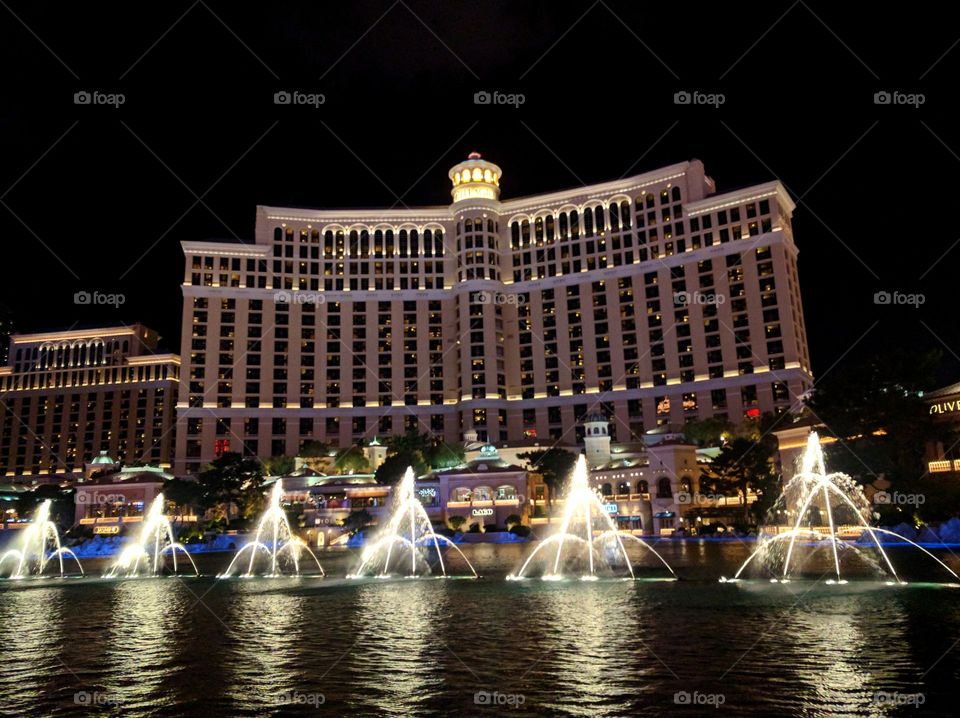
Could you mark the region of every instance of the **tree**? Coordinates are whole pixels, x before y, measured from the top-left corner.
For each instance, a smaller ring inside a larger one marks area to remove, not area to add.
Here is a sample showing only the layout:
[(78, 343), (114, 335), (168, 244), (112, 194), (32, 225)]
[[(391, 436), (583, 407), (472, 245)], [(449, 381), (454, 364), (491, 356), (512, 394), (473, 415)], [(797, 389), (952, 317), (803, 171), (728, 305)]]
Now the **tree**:
[(289, 474), (295, 470), (296, 466), (296, 462), (294, 457), (282, 455), (269, 458), (263, 461), (263, 469), (266, 475), (271, 476), (284, 476)]
[(825, 449), (830, 470), (845, 472), (864, 484), (871, 483), (881, 474), (899, 491), (911, 491), (910, 483), (919, 475), (926, 442), (939, 433), (920, 394), (936, 384), (936, 368), (941, 358), (939, 351), (916, 354), (900, 348), (869, 356), (865, 361), (839, 366), (817, 385), (809, 403), (813, 417), (823, 423), (827, 433), (842, 440)]
[(370, 470), (369, 461), (363, 453), (362, 449), (356, 446), (339, 451), (335, 460), (335, 469), (339, 474), (362, 473)]
[(17, 498), (17, 512), (20, 517), (31, 515), (44, 500), (51, 500), (51, 516), (55, 522), (62, 526), (69, 526), (73, 524), (75, 517), (75, 491), (71, 489), (64, 489), (56, 484), (40, 484), (35, 489), (24, 493)]
[(298, 455), (304, 458), (320, 458), (329, 456), (332, 447), (327, 443), (316, 440), (307, 440), (302, 445)]
[(197, 481), (178, 478), (173, 478), (166, 481), (163, 487), (163, 491), (165, 499), (172, 502), (179, 507), (200, 507), (202, 503), (203, 489)]
[(563, 449), (551, 448), (544, 450), (540, 450), (518, 454), (518, 458), (526, 460), (532, 464), (531, 470), (540, 471), (549, 489), (548, 500), (552, 508), (553, 495), (558, 494), (572, 474), (577, 461), (577, 455)]
[(230, 519), (230, 504), (236, 505), (241, 518), (250, 518), (263, 500), (263, 473), (261, 465), (255, 459), (247, 458), (236, 452), (228, 452), (212, 462), (198, 477), (201, 507), (207, 509), (219, 504), (224, 504), (226, 508), (226, 519)]
[(462, 444), (449, 444), (439, 441), (430, 445), (423, 455), (424, 460), (428, 467), (434, 470), (439, 470), (456, 467), (462, 465), (465, 461), (465, 450)]
[(467, 521), (466, 517), (459, 515), (454, 515), (449, 517), (447, 522), (451, 528), (455, 531), (460, 531), (463, 526)]
[(518, 514), (512, 514), (507, 516), (504, 522), (508, 529), (514, 526), (522, 523), (522, 519)]
[(365, 527), (373, 523), (373, 516), (364, 508), (359, 510), (353, 511), (340, 523), (342, 527), (351, 534), (355, 534)]
[(428, 467), (419, 452), (404, 452), (393, 454), (387, 457), (383, 464), (376, 470), (375, 479), (378, 484), (391, 485), (398, 483), (402, 479), (407, 468), (412, 466), (416, 477), (427, 473)]
[(714, 492), (726, 495), (739, 495), (743, 501), (745, 521), (749, 521), (751, 508), (748, 502), (748, 496), (751, 489), (758, 494), (758, 504), (753, 507), (758, 520), (762, 514), (758, 513), (761, 509), (766, 510), (779, 493), (779, 480), (773, 460), (775, 448), (772, 441), (765, 439), (758, 441), (744, 437), (736, 437), (730, 441), (701, 473), (701, 485), (706, 484), (711, 487)]
[(683, 430), (686, 440), (693, 444), (710, 447), (722, 445), (724, 437), (730, 437), (736, 433), (734, 425), (728, 420), (712, 417), (703, 420), (689, 422), (684, 425)]

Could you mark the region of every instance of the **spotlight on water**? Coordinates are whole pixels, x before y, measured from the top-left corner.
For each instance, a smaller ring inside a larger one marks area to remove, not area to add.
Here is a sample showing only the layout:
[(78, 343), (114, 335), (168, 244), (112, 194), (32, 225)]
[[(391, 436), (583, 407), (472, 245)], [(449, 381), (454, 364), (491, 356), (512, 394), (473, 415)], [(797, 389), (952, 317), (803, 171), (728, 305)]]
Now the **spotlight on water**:
[(224, 573), (218, 578), (226, 578), (232, 576), (240, 565), (246, 562), (246, 571), (239, 575), (245, 578), (260, 575), (271, 577), (285, 575), (285, 570), (295, 576), (301, 575), (301, 559), (305, 553), (313, 560), (321, 576), (325, 574), (317, 557), (301, 539), (294, 535), (282, 506), (283, 489), (282, 481), (278, 479), (273, 485), (268, 507), (260, 519), (253, 540), (240, 549)]
[(407, 577), (418, 577), (434, 573), (430, 563), (430, 550), (435, 551), (439, 576), (448, 577), (441, 546), (450, 547), (459, 555), (472, 577), (477, 578), (477, 573), (464, 554), (449, 538), (435, 533), (427, 512), (415, 492), (415, 479), (413, 469), (408, 467), (402, 480), (393, 491), (389, 518), (378, 533), (374, 542), (363, 549), (360, 567), (347, 578), (370, 576), (383, 578), (396, 574)]
[(597, 579), (602, 575), (635, 577), (632, 563), (625, 546), (625, 542), (637, 544), (657, 558), (675, 579), (676, 575), (664, 558), (644, 541), (631, 533), (618, 530), (609, 514), (605, 511), (600, 495), (589, 487), (585, 457), (580, 454), (564, 502), (564, 512), (558, 531), (543, 541), (533, 551), (515, 575), (508, 576), (508, 580), (523, 580), (529, 572), (538, 569), (541, 580), (552, 581), (574, 578), (588, 581)]
[(105, 578), (121, 577), (161, 576), (168, 570), (167, 558), (172, 559), (172, 572), (175, 576), (178, 572), (177, 551), (183, 552), (193, 569), (195, 575), (199, 575), (196, 565), (183, 545), (175, 541), (172, 527), (166, 516), (164, 495), (160, 493), (154, 499), (145, 515), (138, 534), (131, 542), (122, 549), (117, 559), (104, 575)]
[[(872, 508), (860, 485), (843, 473), (827, 473), (817, 432), (811, 432), (801, 462), (801, 469), (785, 487), (779, 502), (791, 514), (795, 513), (796, 519), (791, 529), (767, 538), (760, 539), (758, 547), (741, 566), (732, 580), (737, 580), (754, 561), (779, 577), (779, 582), (786, 583), (803, 567), (798, 565), (797, 548), (803, 546), (815, 552), (823, 547), (830, 550), (833, 577), (824, 582), (828, 585), (844, 585), (848, 583), (841, 570), (841, 552), (857, 554), (863, 561), (888, 575), (887, 585), (903, 584), (879, 539), (880, 534), (892, 536), (915, 547), (938, 563), (955, 578), (960, 578), (950, 567), (922, 546), (894, 532), (871, 525)], [(871, 538), (871, 543), (858, 545), (841, 539), (838, 534), (838, 516), (850, 523)], [(809, 525), (816, 514), (825, 524), (817, 530)], [(869, 555), (875, 549), (876, 561)]]
[(83, 570), (79, 560), (71, 550), (61, 546), (59, 534), (55, 524), (50, 518), (51, 499), (42, 502), (36, 510), (32, 523), (20, 533), (16, 540), (17, 547), (6, 551), (0, 558), (0, 572), (9, 560), (14, 567), (8, 578), (19, 579), (30, 576), (43, 576), (48, 564), (56, 558), (60, 577), (65, 576), (64, 555), (74, 559), (82, 576)]

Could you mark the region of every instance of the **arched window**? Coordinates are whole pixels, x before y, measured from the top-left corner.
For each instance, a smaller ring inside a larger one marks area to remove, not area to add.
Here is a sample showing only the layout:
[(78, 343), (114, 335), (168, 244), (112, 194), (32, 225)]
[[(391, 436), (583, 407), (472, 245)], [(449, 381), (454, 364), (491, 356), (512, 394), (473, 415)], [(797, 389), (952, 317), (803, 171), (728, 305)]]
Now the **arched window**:
[(479, 486), (474, 488), (472, 497), (474, 501), (491, 501), (493, 496), (493, 492), (490, 486)]
[(472, 218), (467, 218), (465, 221), (465, 232), (472, 232), (473, 230), (474, 223)]
[(630, 229), (632, 225), (631, 219), (630, 204), (626, 201), (622, 201), (620, 205), (620, 216), (622, 227), (625, 230)]
[(681, 478), (680, 483), (680, 488), (681, 492), (690, 493), (692, 490), (692, 483), (691, 478), (686, 476)]
[(410, 231), (411, 255), (413, 257), (419, 257), (419, 235), (418, 230), (414, 229)]
[(601, 494), (606, 497), (611, 496), (613, 492), (612, 485), (609, 483), (604, 483), (601, 488)]
[(514, 221), (511, 225), (511, 247), (515, 249), (520, 247), (520, 226), (519, 222)]
[(619, 214), (619, 206), (616, 202), (611, 203), (609, 208), (610, 222), (610, 227), (612, 231), (618, 231), (620, 227)]
[(282, 241), (283, 235), (283, 229), (280, 227), (276, 227), (274, 230), (274, 241)]
[(661, 477), (657, 483), (657, 498), (672, 498), (672, 492), (671, 483), (669, 477)]
[(671, 191), (672, 200), (678, 203), (681, 199), (681, 192), (679, 186), (674, 186)]
[(572, 210), (570, 214), (570, 232), (571, 238), (576, 239), (580, 237), (579, 222), (579, 214), (577, 210)]
[(550, 215), (546, 217), (545, 226), (546, 224), (546, 240), (549, 242), (553, 242), (555, 239), (555, 224), (554, 217)]
[(628, 482), (619, 482), (617, 488), (617, 494), (630, 494), (630, 487)]
[(442, 230), (436, 230), (434, 238), (434, 257), (441, 257), (444, 252), (443, 238), (443, 234)]
[(530, 225), (528, 220), (524, 219), (521, 224), (521, 230), (522, 242), (524, 245), (529, 244), (530, 238)]
[(369, 231), (365, 229), (360, 232), (359, 241), (359, 253), (362, 258), (369, 258), (370, 242)]
[(569, 232), (569, 224), (567, 215), (564, 213), (559, 214), (559, 235), (561, 239), (566, 239)]
[(502, 485), (497, 487), (496, 494), (496, 500), (511, 500), (517, 498), (517, 494), (515, 486), (511, 485)]
[(425, 257), (431, 257), (433, 253), (433, 233), (431, 229), (426, 229), (423, 234), (423, 253)]
[(587, 208), (584, 213), (584, 236), (589, 237), (593, 236), (594, 232), (593, 223), (593, 214), (591, 209)]
[(392, 229), (386, 231), (385, 238), (385, 248), (386, 258), (394, 258), (394, 233)]
[(649, 486), (647, 480), (641, 480), (637, 482), (637, 493), (644, 494), (649, 494)]

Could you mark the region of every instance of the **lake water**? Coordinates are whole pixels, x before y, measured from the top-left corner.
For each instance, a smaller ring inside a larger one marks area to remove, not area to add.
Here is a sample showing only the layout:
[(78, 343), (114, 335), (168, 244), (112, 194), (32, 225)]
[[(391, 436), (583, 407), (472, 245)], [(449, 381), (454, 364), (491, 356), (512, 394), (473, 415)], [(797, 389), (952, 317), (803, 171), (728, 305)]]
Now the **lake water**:
[[(889, 587), (879, 583), (828, 586), (821, 582), (720, 584), (716, 578), (734, 573), (754, 544), (685, 541), (658, 545), (683, 581), (507, 582), (504, 575), (515, 570), (532, 545), (478, 545), (464, 548), (483, 576), (480, 580), (343, 580), (355, 557), (344, 553), (320, 553), (329, 578), (218, 580), (211, 577), (144, 580), (54, 579), (0, 582), (0, 627), (4, 639), (0, 671), (0, 712), (11, 715), (366, 715), (667, 716), (957, 715), (956, 689), (960, 662), (960, 589), (928, 584)], [(940, 578), (914, 550), (895, 548), (890, 551), (897, 568), (918, 579)], [(201, 571), (217, 573), (230, 557), (201, 556)], [(960, 561), (945, 551), (939, 555), (956, 570)], [(85, 567), (98, 575), (103, 567), (86, 561)]]

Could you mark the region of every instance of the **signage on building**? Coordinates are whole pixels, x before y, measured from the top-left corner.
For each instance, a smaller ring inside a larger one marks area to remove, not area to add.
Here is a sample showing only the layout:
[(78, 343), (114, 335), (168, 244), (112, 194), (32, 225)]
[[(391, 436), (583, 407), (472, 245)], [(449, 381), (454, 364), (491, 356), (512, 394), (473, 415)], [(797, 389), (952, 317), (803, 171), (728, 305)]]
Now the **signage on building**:
[(939, 402), (931, 405), (929, 412), (931, 414), (943, 414), (952, 413), (960, 411), (960, 399), (953, 400)]
[(494, 510), (491, 508), (476, 508), (471, 510), (471, 515), (475, 517), (481, 517), (490, 516), (494, 515)]
[(418, 489), (418, 493), (421, 499), (435, 499), (437, 496), (437, 487), (423, 487)]
[(614, 514), (618, 513), (618, 504), (614, 503), (607, 503), (603, 505), (604, 511), (609, 514)]
[(116, 525), (110, 525), (108, 526), (96, 526), (94, 529), (94, 534), (103, 535), (115, 535), (120, 533), (120, 527)]

